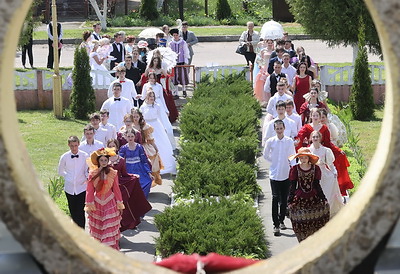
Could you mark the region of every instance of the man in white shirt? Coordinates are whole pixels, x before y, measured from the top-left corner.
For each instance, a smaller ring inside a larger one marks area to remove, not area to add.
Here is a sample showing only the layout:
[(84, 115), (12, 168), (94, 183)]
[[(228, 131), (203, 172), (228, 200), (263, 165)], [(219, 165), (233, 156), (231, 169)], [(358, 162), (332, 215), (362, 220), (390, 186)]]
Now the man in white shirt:
[(274, 66), (273, 65), (274, 70), (267, 78), (264, 85), (264, 93), (266, 100), (268, 100), (277, 93), (277, 85), (280, 81), (281, 78), (288, 78), (288, 76), (282, 72), (282, 63), (279, 61), (275, 61)]
[(109, 113), (107, 109), (102, 109), (100, 112), (100, 118), (101, 120), (100, 127), (105, 128), (108, 132), (107, 140), (112, 139), (110, 138), (116, 139), (117, 137), (116, 127), (110, 123), (108, 123), (109, 115)]
[(297, 131), (295, 122), (287, 117), (286, 116), (286, 105), (284, 101), (279, 101), (276, 106), (276, 109), (278, 113), (278, 116), (274, 119), (269, 122), (266, 126), (265, 134), (262, 139), (262, 144), (264, 145), (267, 140), (272, 137), (276, 135), (274, 128), (274, 122), (277, 120), (281, 120), (285, 123), (284, 135), (290, 138), (294, 139), (297, 135)]
[(302, 121), (300, 115), (299, 115), (293, 111), (295, 111), (294, 103), (293, 100), (289, 99), (285, 101), (286, 105), (286, 116), (294, 121), (296, 125), (297, 133), (299, 132), (302, 126)]
[(115, 80), (110, 84), (107, 94), (109, 98), (113, 96), (113, 87), (115, 83), (120, 83), (121, 85), (121, 97), (128, 99), (133, 109), (134, 105), (133, 99), (135, 99), (139, 98), (138, 94), (137, 94), (134, 82), (126, 77), (126, 70), (125, 66), (117, 66), (116, 69), (116, 76), (119, 78)]
[(90, 156), (88, 154), (80, 150), (79, 149), (79, 140), (77, 136), (70, 136), (68, 139), (68, 145), (71, 150), (63, 154), (60, 158), (58, 166), (58, 174), (64, 178), (64, 190), (67, 198), (70, 214), (73, 221), (79, 226), (84, 229), (85, 227), (85, 215), (84, 211), (86, 192), (86, 183), (88, 172), (88, 167), (85, 160)]
[(131, 102), (127, 99), (121, 96), (121, 91), (122, 87), (121, 83), (118, 82), (113, 84), (113, 96), (107, 99), (102, 105), (101, 109), (107, 109), (109, 113), (109, 122), (116, 127), (116, 130), (119, 130), (123, 125), (123, 119), (126, 114), (130, 114), (132, 107)]
[(295, 150), (294, 143), (292, 139), (284, 135), (285, 125), (282, 120), (275, 120), (273, 124), (274, 130), (276, 134), (275, 136), (267, 140), (266, 143), (263, 154), (264, 158), (271, 163), (269, 170), (269, 175), (272, 194), (272, 216), (275, 236), (280, 236), (280, 229), (284, 230), (286, 227), (284, 221), (286, 213), (287, 201), (290, 185), (289, 176), (290, 168), (290, 164), (288, 157), (295, 154)]
[(278, 83), (277, 84), (277, 94), (276, 92), (274, 96), (272, 96), (268, 102), (266, 109), (267, 113), (268, 113), (273, 117), (271, 118), (276, 118), (277, 114), (276, 107), (277, 102), (280, 101), (293, 100), (293, 97), (290, 95), (286, 93), (286, 87), (285, 83), (281, 82), (280, 82)]
[[(113, 138), (109, 136), (111, 135), (106, 128), (102, 127), (100, 127), (100, 123), (101, 119), (100, 118), (100, 114), (96, 113), (94, 113), (89, 116), (90, 122), (94, 129), (94, 139), (101, 142), (102, 143), (104, 147), (106, 147), (108, 139)], [(82, 141), (85, 141), (86, 139), (85, 135), (84, 137), (83, 135)]]
[(104, 147), (103, 143), (99, 141), (94, 138), (95, 134), (95, 130), (93, 126), (89, 124), (90, 125), (85, 126), (84, 131), (84, 136), (85, 140), (79, 145), (79, 149), (85, 152), (89, 155), (93, 152)]
[(97, 23), (93, 25), (92, 39), (95, 40), (99, 41), (102, 38), (100, 33), (102, 29), (101, 24), (99, 23)]
[(288, 79), (289, 86), (292, 86), (293, 80), (297, 72), (295, 68), (290, 64), (290, 56), (288, 53), (284, 53), (282, 59), (283, 57), (283, 62), (281, 72), (287, 75), (288, 76), (287, 81)]

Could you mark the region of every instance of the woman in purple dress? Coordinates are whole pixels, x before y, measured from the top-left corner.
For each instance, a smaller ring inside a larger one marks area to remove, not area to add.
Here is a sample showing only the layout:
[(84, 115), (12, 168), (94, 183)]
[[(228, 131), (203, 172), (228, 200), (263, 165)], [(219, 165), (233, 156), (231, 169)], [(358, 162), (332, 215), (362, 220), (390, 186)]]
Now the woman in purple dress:
[(130, 129), (125, 132), (125, 136), (128, 142), (128, 143), (122, 146), (119, 151), (119, 155), (125, 159), (126, 165), (126, 169), (128, 173), (135, 174), (139, 175), (139, 181), (146, 198), (148, 197), (150, 191), (152, 180), (153, 182), (154, 178), (151, 172), (151, 168), (147, 157), (144, 150), (143, 146), (135, 141), (137, 131), (134, 129)]
[[(125, 208), (122, 214), (122, 217), (120, 231), (124, 231), (128, 229), (133, 229), (142, 221), (139, 219), (152, 209), (151, 205), (147, 200), (144, 194), (139, 181), (139, 177), (133, 174), (129, 174), (126, 170), (125, 160), (117, 154), (117, 155), (110, 157), (110, 164), (112, 168), (118, 171), (119, 186), (122, 196), (123, 201)], [(107, 148), (115, 148), (118, 153), (119, 145), (117, 139), (110, 139), (107, 143)]]

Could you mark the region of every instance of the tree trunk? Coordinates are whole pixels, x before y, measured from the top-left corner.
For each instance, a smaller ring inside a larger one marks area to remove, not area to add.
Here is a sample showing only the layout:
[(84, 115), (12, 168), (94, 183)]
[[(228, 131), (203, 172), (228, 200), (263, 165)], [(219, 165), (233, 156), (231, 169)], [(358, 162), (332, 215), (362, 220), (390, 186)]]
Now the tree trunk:
[(99, 20), (101, 24), (103, 30), (106, 30), (107, 28), (106, 20), (107, 16), (107, 0), (103, 0), (103, 14), (102, 14), (96, 1), (97, 0), (90, 0), (90, 3), (94, 9)]
[(358, 44), (354, 44), (352, 45), (353, 51), (353, 65), (355, 65), (355, 63), (358, 53), (359, 49), (359, 45)]

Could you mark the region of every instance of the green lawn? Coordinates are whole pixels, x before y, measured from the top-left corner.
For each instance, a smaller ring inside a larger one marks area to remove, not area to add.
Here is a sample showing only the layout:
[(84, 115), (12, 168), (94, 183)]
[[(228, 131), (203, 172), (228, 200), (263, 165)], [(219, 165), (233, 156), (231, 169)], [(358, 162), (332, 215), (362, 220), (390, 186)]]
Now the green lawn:
[[(240, 35), (247, 28), (244, 26), (208, 26), (204, 27), (190, 27), (190, 30), (194, 32), (198, 36), (205, 36), (228, 35)], [(67, 29), (63, 31), (64, 38), (70, 38), (81, 39), (83, 31), (88, 30), (93, 30), (89, 27), (83, 27), (85, 28), (71, 29)], [(103, 34), (107, 34), (113, 37), (114, 33), (121, 30), (125, 31), (127, 35), (132, 35), (137, 36), (145, 27), (138, 29), (126, 28), (120, 27), (122, 28), (108, 28), (106, 32), (103, 32)], [(285, 30), (290, 34), (305, 34), (303, 27), (298, 24), (294, 23), (284, 23), (283, 26)], [(34, 31), (34, 39), (47, 39), (47, 31)], [(255, 30), (260, 31), (261, 27), (256, 27)]]
[(354, 120), (350, 122), (353, 131), (356, 135), (358, 134), (360, 140), (358, 144), (362, 149), (363, 154), (367, 163), (369, 163), (375, 151), (379, 137), (383, 116), (383, 109), (379, 109), (375, 111), (375, 115), (377, 119), (373, 121), (358, 121)]
[(86, 121), (76, 120), (59, 120), (54, 117), (52, 111), (18, 111), (18, 120), (22, 137), (26, 144), (30, 157), (39, 177), (45, 185), (55, 176), (57, 176), (57, 167), (60, 156), (70, 148), (67, 145), (67, 140), (70, 135), (76, 135), (81, 139), (83, 132), (83, 128), (86, 124)]

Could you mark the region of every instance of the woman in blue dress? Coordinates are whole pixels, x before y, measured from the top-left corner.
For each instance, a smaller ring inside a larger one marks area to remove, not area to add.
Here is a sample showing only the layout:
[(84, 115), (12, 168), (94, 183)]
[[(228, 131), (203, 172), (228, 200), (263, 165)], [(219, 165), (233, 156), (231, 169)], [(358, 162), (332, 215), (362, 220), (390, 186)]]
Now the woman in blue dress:
[(147, 157), (144, 150), (143, 146), (135, 142), (136, 131), (134, 129), (130, 129), (125, 132), (125, 136), (128, 142), (128, 143), (122, 146), (119, 151), (119, 155), (125, 159), (127, 172), (131, 174), (136, 174), (140, 176), (139, 181), (146, 198), (148, 198), (152, 182), (155, 179), (151, 173), (151, 168)]

